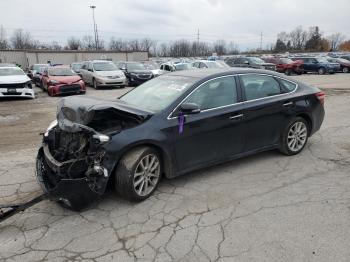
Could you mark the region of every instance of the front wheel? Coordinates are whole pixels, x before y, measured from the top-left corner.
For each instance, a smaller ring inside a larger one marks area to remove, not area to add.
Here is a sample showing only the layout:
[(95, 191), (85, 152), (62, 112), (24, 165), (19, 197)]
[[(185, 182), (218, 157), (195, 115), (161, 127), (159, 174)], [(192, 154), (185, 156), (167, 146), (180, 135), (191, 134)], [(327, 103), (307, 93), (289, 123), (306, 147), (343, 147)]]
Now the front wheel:
[(157, 151), (149, 147), (141, 147), (132, 150), (125, 155), (120, 161), (115, 172), (115, 187), (117, 192), (124, 198), (133, 201), (141, 201), (147, 199), (154, 191), (158, 185), (161, 177), (162, 167), (161, 159)]
[(287, 70), (286, 68), (285, 74), (289, 76), (292, 74), (292, 71), (289, 67)]
[(280, 150), (283, 154), (288, 155), (295, 155), (301, 152), (305, 146), (307, 142), (309, 133), (308, 127), (308, 123), (303, 118), (299, 117), (298, 117), (289, 122), (284, 131), (282, 135), (281, 141), (281, 145)]
[(321, 75), (325, 74), (326, 72), (325, 68), (322, 67), (318, 69), (318, 74)]
[(95, 79), (92, 79), (92, 84), (95, 90), (96, 89), (97, 91), (98, 88), (97, 83)]
[(343, 67), (342, 72), (345, 73), (349, 73), (349, 67)]

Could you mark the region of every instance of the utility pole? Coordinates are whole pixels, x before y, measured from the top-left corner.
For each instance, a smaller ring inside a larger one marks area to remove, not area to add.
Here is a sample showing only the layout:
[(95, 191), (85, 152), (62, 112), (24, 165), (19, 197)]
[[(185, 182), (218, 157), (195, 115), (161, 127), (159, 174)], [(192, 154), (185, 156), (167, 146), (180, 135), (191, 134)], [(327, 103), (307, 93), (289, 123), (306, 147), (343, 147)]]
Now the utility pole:
[(262, 51), (262, 39), (263, 35), (261, 31), (260, 38), (260, 51)]
[(196, 53), (198, 56), (199, 44), (199, 29), (198, 27), (197, 34), (197, 42)]
[(97, 26), (95, 20), (94, 11), (96, 7), (97, 6), (91, 5), (90, 7), (92, 10), (93, 17), (94, 31), (95, 45), (97, 51), (98, 49), (98, 39)]

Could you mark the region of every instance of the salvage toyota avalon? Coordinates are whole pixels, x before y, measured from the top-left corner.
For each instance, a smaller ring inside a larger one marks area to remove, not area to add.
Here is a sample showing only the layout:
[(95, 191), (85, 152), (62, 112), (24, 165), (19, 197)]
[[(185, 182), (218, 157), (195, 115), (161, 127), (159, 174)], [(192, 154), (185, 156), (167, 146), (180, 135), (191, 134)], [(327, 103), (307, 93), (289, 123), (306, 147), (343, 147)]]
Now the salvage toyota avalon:
[(52, 123), (43, 136), (43, 142), (37, 157), (37, 177), (44, 191), (54, 199), (68, 207), (78, 210), (104, 193), (108, 184), (114, 184), (116, 191), (124, 198), (135, 201), (141, 201), (147, 198), (154, 192), (162, 176), (172, 178), (191, 171), (262, 151), (276, 149), (286, 155), (295, 155), (302, 151), (309, 137), (319, 130), (324, 118), (324, 93), (318, 89), (270, 71), (251, 69), (237, 69), (229, 68), (180, 71), (160, 76), (143, 84), (113, 101), (82, 97), (71, 97), (62, 99), (58, 104), (57, 120)]

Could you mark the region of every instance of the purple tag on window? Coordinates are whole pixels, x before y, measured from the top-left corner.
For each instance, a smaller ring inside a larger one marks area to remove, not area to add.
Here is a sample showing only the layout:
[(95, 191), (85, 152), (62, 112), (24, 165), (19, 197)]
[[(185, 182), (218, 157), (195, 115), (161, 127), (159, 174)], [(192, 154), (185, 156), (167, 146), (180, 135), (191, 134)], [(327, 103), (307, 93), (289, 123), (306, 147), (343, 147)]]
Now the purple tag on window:
[(181, 114), (180, 112), (179, 118), (178, 116), (179, 128), (179, 134), (181, 134), (183, 132), (184, 124), (185, 117), (182, 112)]

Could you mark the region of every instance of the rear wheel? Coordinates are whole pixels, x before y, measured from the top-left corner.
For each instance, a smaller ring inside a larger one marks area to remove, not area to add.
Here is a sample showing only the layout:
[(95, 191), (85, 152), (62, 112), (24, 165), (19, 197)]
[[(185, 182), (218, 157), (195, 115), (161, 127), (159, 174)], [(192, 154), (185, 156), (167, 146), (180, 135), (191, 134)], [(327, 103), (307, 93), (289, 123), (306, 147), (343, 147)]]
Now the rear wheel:
[(125, 155), (120, 161), (115, 172), (115, 187), (117, 192), (124, 198), (133, 201), (141, 201), (147, 199), (154, 191), (158, 185), (161, 177), (162, 167), (161, 159), (157, 151), (149, 147), (141, 147), (132, 150)]
[(349, 73), (349, 67), (343, 67), (342, 72), (345, 73)]
[(280, 150), (283, 154), (288, 155), (295, 155), (301, 152), (305, 146), (307, 142), (309, 133), (308, 124), (303, 118), (299, 117), (297, 117), (289, 122), (284, 131), (281, 140), (281, 146)]

